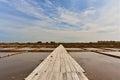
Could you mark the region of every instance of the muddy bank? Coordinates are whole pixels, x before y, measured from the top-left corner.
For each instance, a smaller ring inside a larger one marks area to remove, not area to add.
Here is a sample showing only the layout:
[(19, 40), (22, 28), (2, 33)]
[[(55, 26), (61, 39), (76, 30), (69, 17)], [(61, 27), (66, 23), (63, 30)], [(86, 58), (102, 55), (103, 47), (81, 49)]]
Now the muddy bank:
[(48, 56), (49, 53), (45, 53), (41, 52), (43, 53), (26, 53), (13, 56), (5, 58), (0, 59), (0, 80), (24, 80), (24, 78), (28, 76), (37, 66), (39, 64), (40, 64), (41, 61)]
[(105, 55), (99, 54), (92, 52), (81, 52), (83, 53), (77, 52), (75, 52), (70, 53), (73, 58), (83, 67), (86, 72), (87, 76), (90, 80), (120, 80), (120, 59), (111, 57)]

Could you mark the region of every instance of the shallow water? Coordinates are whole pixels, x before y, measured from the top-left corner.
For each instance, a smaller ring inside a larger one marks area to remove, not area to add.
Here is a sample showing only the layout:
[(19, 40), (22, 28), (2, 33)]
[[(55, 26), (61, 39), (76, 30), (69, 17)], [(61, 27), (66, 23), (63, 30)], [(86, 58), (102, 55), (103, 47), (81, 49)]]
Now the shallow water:
[(13, 50), (17, 48), (15, 48), (0, 48), (0, 50)]
[[(100, 54), (92, 52), (71, 52), (70, 55), (83, 67), (86, 72), (86, 74), (89, 79), (90, 80), (120, 80), (120, 59), (115, 58)], [(39, 53), (25, 53), (12, 56), (0, 59), (0, 80), (22, 80), (30, 74), (38, 65), (39, 64), (40, 64), (42, 60), (46, 58), (49, 54), (50, 53), (41, 52)]]
[(0, 52), (0, 56), (5, 56), (9, 54), (14, 54), (14, 51), (13, 53), (9, 52)]
[[(17, 48), (17, 50), (34, 50), (34, 48), (31, 48), (26, 47), (22, 48)], [(36, 49), (36, 48), (35, 47), (35, 49)]]
[(72, 52), (70, 53), (73, 58), (81, 65), (86, 72), (87, 75), (90, 80), (120, 80), (120, 59), (115, 58), (100, 54), (92, 52)]
[(103, 49), (97, 48), (85, 48), (83, 49), (92, 50), (101, 50)]
[(110, 50), (116, 50), (114, 51), (120, 50), (120, 48), (104, 48)]
[(64, 48), (67, 50), (84, 50), (81, 48)]
[(41, 52), (42, 53), (25, 53), (17, 55), (4, 58), (0, 59), (0, 80), (24, 80), (24, 78), (28, 76), (38, 65), (39, 64), (40, 64), (43, 59), (47, 57), (49, 53), (45, 53)]
[(116, 56), (120, 57), (120, 52), (102, 52), (104, 53)]

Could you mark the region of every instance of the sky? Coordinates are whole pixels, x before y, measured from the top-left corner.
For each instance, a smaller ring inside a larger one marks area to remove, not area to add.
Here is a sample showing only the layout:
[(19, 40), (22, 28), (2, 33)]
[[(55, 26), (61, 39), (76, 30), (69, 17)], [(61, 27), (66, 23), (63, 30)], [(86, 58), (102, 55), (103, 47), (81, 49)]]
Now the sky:
[(14, 41), (27, 42), (41, 41), (45, 42), (47, 41), (66, 42), (87, 42), (92, 41), (111, 40), (120, 41), (120, 0), (0, 0), (0, 42), (16, 42)]

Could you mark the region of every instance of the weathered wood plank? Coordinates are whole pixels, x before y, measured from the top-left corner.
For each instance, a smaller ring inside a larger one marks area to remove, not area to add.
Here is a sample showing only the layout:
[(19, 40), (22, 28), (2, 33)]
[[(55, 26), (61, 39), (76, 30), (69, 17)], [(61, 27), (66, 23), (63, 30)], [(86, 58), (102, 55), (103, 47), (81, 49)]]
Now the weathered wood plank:
[(84, 72), (84, 71), (78, 63), (70, 56), (62, 45), (61, 45), (55, 49), (40, 65), (24, 80), (88, 80), (88, 79), (83, 72)]

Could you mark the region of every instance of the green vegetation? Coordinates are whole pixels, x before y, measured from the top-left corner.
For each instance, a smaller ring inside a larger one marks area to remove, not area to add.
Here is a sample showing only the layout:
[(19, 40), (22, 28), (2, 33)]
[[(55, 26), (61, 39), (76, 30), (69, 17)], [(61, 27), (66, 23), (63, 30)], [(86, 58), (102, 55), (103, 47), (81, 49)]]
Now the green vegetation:
[(39, 42), (33, 42), (21, 43), (17, 42), (9, 43), (0, 43), (0, 47), (34, 47), (32, 48), (36, 47), (40, 48), (38, 47), (43, 47), (54, 48), (61, 44), (62, 44), (66, 47), (77, 48), (92, 47), (99, 48), (109, 47), (114, 48), (120, 48), (120, 41), (101, 41), (95, 42), (81, 43), (78, 42), (74, 43), (67, 43), (61, 42), (63, 43), (52, 41), (48, 42), (44, 42), (44, 43), (41, 41), (37, 41)]

